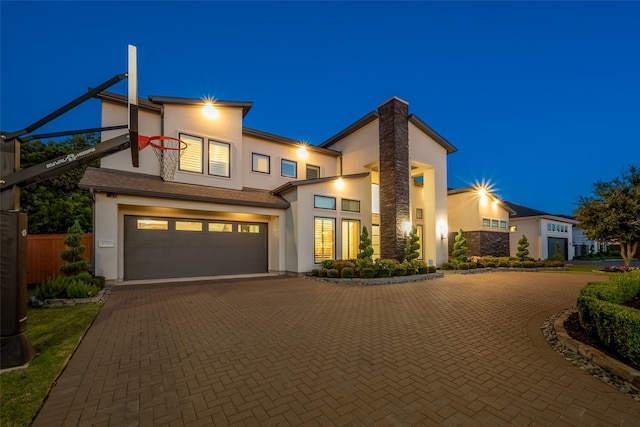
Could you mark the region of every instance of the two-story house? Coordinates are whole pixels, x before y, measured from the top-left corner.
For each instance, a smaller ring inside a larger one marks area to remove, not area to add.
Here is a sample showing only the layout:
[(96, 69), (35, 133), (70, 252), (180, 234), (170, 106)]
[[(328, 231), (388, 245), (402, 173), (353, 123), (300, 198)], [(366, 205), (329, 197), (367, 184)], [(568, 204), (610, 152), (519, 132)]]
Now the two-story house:
[[(149, 148), (140, 151), (140, 168), (132, 167), (129, 149), (102, 159), (100, 168), (88, 168), (79, 185), (91, 191), (94, 198), (94, 271), (112, 283), (261, 273), (302, 274), (318, 266), (323, 260), (356, 258), (362, 228), (366, 226), (372, 238), (376, 257), (401, 259), (408, 228), (416, 227), (421, 239), (421, 257), (434, 266), (447, 260), (447, 248), (440, 236), (447, 223), (447, 155), (457, 149), (416, 116), (408, 113), (408, 103), (395, 97), (318, 146), (304, 144), (284, 137), (244, 127), (243, 120), (252, 107), (251, 102), (215, 101), (215, 114), (206, 114), (204, 101), (198, 99), (153, 96), (139, 102), (141, 135), (163, 135), (179, 138), (185, 145), (173, 176), (168, 179), (161, 169), (165, 161)], [(126, 97), (104, 92), (100, 97), (102, 101), (102, 125), (106, 127), (126, 123), (128, 111)], [(123, 131), (112, 130), (102, 133), (103, 140), (116, 136)]]

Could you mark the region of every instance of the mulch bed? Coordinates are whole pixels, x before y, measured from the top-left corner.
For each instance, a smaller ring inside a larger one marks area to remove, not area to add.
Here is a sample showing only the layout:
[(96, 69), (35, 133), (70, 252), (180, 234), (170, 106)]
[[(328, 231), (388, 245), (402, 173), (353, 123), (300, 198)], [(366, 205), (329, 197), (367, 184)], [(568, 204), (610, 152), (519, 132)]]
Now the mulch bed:
[[(599, 350), (611, 357), (637, 370), (640, 370), (640, 363), (627, 360), (615, 352), (615, 350), (608, 348), (595, 337), (589, 334), (580, 324), (577, 312), (573, 312), (567, 319), (564, 324), (564, 327), (570, 337), (574, 339)], [(638, 294), (630, 301), (624, 304), (625, 305), (636, 309), (640, 309), (640, 294)]]

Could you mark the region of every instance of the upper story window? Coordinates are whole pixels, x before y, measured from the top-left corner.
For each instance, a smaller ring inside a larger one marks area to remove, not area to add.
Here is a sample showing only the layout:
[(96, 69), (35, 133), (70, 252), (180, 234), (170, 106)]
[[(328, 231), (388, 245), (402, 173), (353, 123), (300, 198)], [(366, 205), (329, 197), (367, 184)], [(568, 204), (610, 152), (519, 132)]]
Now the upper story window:
[(491, 224), (490, 219), (486, 218), (483, 218), (483, 227), (490, 227)]
[(179, 139), (183, 141), (187, 144), (187, 148), (183, 152), (180, 157), (179, 164), (179, 170), (191, 172), (202, 173), (203, 171), (203, 139), (198, 137), (184, 134), (179, 134)]
[(225, 177), (230, 177), (230, 144), (213, 140), (209, 140), (209, 174), (211, 175)]
[(306, 179), (315, 179), (320, 178), (320, 167), (318, 166), (310, 165), (306, 165)]
[(335, 210), (336, 208), (336, 198), (334, 197), (322, 196), (315, 195), (317, 196), (314, 196), (314, 208), (318, 208)]
[(343, 211), (356, 212), (360, 212), (360, 201), (358, 200), (342, 199), (341, 201), (342, 205), (342, 209)]
[(507, 227), (507, 222), (505, 221), (500, 221), (500, 228), (502, 229), (506, 229)]
[(281, 161), (281, 176), (285, 177), (296, 178), (297, 176), (297, 162), (289, 160), (283, 159)]
[(423, 219), (423, 209), (421, 208), (416, 208), (416, 219)]
[(269, 174), (270, 172), (270, 156), (261, 154), (253, 153), (252, 156), (252, 171), (264, 173)]

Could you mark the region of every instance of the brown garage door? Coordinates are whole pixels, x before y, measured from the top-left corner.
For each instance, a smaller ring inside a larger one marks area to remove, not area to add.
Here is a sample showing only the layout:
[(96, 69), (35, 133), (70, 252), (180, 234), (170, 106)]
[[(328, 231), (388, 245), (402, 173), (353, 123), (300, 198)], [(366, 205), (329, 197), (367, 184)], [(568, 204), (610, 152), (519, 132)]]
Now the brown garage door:
[(177, 278), (254, 273), (268, 272), (267, 224), (255, 222), (220, 221), (132, 216), (125, 216), (124, 280)]

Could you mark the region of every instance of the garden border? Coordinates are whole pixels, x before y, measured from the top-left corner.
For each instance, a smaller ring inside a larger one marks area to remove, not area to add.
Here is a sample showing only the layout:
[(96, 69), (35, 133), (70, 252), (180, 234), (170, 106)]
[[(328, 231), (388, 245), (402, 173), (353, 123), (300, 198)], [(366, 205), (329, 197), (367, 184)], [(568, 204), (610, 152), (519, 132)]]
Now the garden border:
[(406, 276), (396, 276), (380, 278), (334, 278), (310, 276), (304, 276), (308, 279), (323, 282), (327, 282), (342, 285), (350, 285), (369, 286), (402, 283), (407, 283), (435, 279), (444, 277), (444, 273), (437, 273), (418, 274)]

